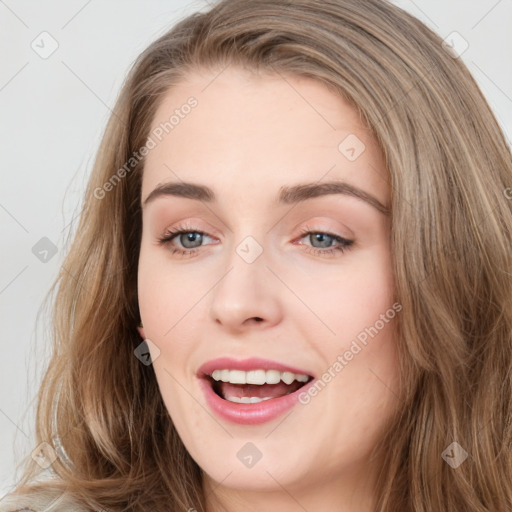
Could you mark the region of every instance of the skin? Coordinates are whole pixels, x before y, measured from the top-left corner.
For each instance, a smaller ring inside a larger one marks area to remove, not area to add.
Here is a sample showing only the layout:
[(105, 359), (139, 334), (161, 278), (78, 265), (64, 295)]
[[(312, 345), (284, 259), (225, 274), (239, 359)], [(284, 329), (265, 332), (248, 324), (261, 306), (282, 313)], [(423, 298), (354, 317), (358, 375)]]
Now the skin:
[[(297, 205), (277, 205), (276, 198), (281, 186), (342, 179), (375, 196), (383, 204), (389, 207), (390, 191), (384, 158), (374, 138), (349, 104), (322, 84), (308, 78), (256, 73), (231, 66), (224, 70), (197, 70), (168, 92), (154, 117), (152, 129), (164, 122), (193, 95), (199, 103), (147, 156), (142, 183), (142, 201), (161, 183), (186, 181), (210, 186), (218, 197), (216, 205), (176, 196), (159, 197), (145, 206), (138, 275), (139, 307), (144, 328), (138, 332), (152, 341), (153, 366), (163, 400), (188, 452), (202, 468), (209, 512), (238, 510), (296, 512), (371, 511), (374, 504), (373, 484), (379, 465), (367, 460), (383, 426), (397, 407), (398, 381), (394, 320), (389, 321), (308, 404), (297, 404), (289, 413), (262, 425), (240, 426), (218, 418), (209, 409), (195, 373), (203, 363), (217, 357), (263, 357), (302, 368), (319, 379), (349, 347), (358, 334), (375, 323), (394, 303), (389, 217), (354, 196), (336, 194), (318, 197)], [(316, 248), (325, 251), (340, 244), (332, 237), (323, 242), (301, 232), (302, 228), (355, 240), (352, 248), (324, 256), (306, 251)], [(157, 240), (183, 221), (207, 234), (192, 241), (179, 235), (162, 247)], [(252, 236), (264, 251), (249, 265), (235, 250), (246, 236)], [(367, 146), (361, 155), (351, 162), (337, 147), (351, 133)], [(249, 441), (263, 454), (258, 463), (249, 469), (241, 463), (236, 453)], [(197, 248), (193, 256), (172, 255), (171, 248)]]

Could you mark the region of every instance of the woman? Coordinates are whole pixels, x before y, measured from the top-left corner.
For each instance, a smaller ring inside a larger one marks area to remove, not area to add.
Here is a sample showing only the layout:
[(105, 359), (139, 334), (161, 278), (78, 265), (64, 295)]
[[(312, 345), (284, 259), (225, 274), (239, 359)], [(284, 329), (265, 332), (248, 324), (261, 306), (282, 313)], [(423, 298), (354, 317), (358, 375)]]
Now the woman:
[[(512, 230), (512, 159), (502, 132), (468, 70), (442, 40), (409, 14), (381, 0), (279, 1), (225, 0), (207, 12), (186, 18), (142, 53), (128, 77), (107, 127), (87, 190), (77, 234), (56, 285), (54, 356), (41, 386), (36, 428), (43, 462), (30, 459), (23, 482), (0, 509), (144, 511), (299, 510), (333, 511), (492, 511), (512, 508), (511, 432)], [(44, 466), (54, 478), (32, 483)]]

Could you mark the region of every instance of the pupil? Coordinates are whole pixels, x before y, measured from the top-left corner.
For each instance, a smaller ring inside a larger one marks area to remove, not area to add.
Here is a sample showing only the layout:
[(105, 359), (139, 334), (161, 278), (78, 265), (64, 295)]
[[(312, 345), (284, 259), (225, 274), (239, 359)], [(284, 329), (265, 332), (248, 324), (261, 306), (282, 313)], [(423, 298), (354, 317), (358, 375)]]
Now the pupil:
[[(317, 233), (319, 234), (315, 234), (314, 237), (315, 239), (319, 239), (320, 242), (322, 242), (322, 238), (324, 239), (323, 241), (325, 244), (325, 239), (327, 239), (327, 240), (332, 238), (328, 235), (323, 234), (321, 233)], [(321, 247), (329, 247), (329, 244), (325, 245)]]
[(186, 234), (185, 235), (186, 239), (186, 243), (183, 244), (185, 248), (195, 248), (187, 246), (188, 241), (193, 243), (196, 236), (201, 237), (202, 235), (198, 233), (188, 233)]

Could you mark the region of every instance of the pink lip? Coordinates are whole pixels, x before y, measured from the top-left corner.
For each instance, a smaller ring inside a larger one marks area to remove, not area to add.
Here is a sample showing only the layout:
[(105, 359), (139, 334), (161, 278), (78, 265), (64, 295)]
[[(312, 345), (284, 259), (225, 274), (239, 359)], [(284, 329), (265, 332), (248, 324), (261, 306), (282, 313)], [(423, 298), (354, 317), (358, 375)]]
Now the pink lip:
[(205, 375), (210, 375), (216, 369), (221, 369), (240, 370), (247, 371), (261, 369), (267, 370), (274, 369), (285, 373), (286, 371), (298, 374), (312, 375), (306, 370), (300, 369), (269, 360), (258, 358), (251, 358), (242, 360), (238, 360), (227, 357), (221, 357), (207, 362), (202, 365), (197, 372), (197, 376), (201, 377)]
[(268, 360), (253, 358), (239, 361), (229, 358), (219, 358), (208, 362), (201, 366), (197, 373), (201, 388), (205, 396), (206, 401), (211, 410), (220, 418), (230, 422), (245, 425), (255, 425), (270, 421), (278, 417), (298, 403), (299, 394), (304, 392), (316, 382), (315, 378), (294, 392), (287, 395), (253, 404), (243, 404), (231, 402), (223, 399), (216, 394), (207, 375), (216, 369), (235, 369), (247, 371), (255, 369), (275, 369), (281, 371), (289, 371), (293, 373), (309, 375), (309, 372)]

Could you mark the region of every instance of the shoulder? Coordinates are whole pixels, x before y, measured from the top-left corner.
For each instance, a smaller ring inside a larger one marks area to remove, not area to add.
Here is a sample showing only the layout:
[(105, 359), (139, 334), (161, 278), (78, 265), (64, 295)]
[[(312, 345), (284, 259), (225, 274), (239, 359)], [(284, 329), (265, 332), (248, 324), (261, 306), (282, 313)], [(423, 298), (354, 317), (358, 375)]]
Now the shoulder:
[(62, 483), (57, 475), (49, 469), (40, 472), (21, 488), (16, 486), (4, 496), (0, 498), (0, 512), (90, 512), (90, 508), (79, 502), (71, 493), (62, 491)]
[(74, 512), (89, 512), (89, 509), (79, 503), (68, 495), (59, 493), (53, 490), (47, 490), (35, 493), (25, 494), (8, 494), (0, 499), (0, 512), (39, 512), (44, 510), (44, 512), (69, 512), (71, 509)]

